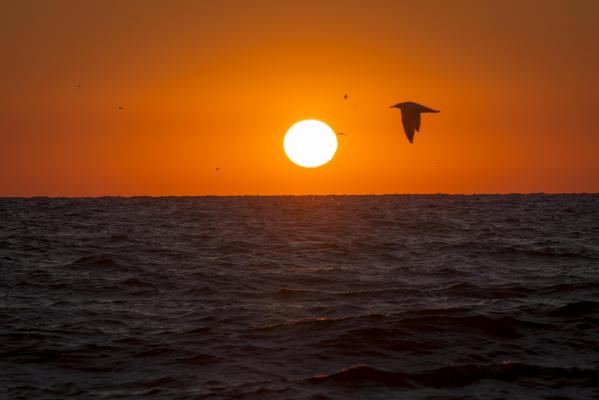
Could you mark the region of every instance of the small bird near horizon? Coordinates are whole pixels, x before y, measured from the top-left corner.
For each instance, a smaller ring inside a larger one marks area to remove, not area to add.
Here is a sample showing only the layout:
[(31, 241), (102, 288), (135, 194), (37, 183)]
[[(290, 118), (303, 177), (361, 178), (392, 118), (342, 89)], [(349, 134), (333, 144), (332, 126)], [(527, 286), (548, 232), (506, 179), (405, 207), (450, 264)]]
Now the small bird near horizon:
[(397, 108), (401, 110), (402, 118), (402, 122), (405, 134), (410, 143), (413, 143), (414, 133), (420, 131), (421, 113), (439, 113), (440, 111), (412, 102), (405, 102), (401, 103), (397, 103), (389, 108)]
[(348, 94), (345, 94), (343, 98), (345, 99), (343, 100), (348, 100), (349, 97)]
[(343, 132), (336, 132), (337, 135), (345, 135), (345, 133)]
[(215, 170), (217, 173), (220, 169), (220, 167), (217, 167)]

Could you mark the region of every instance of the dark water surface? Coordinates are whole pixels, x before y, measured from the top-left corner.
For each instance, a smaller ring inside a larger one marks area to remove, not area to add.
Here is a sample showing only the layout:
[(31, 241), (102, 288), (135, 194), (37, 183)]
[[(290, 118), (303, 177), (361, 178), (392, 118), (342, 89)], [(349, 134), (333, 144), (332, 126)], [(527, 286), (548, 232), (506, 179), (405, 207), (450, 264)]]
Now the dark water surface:
[(169, 399), (209, 398), (302, 399), (584, 399), (599, 398), (599, 195), (507, 196), (194, 197), (182, 198), (0, 199), (0, 399), (122, 398)]

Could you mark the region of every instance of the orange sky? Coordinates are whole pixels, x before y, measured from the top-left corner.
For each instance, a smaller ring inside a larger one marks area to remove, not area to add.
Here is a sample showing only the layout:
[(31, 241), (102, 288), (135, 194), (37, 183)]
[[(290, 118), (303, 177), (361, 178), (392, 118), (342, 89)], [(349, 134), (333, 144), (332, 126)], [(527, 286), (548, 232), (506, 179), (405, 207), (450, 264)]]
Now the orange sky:
[[(595, 1), (236, 1), (24, 1), (4, 2), (0, 16), (0, 196), (27, 196), (301, 194), (573, 192), (599, 192), (599, 2)], [(286, 129), (298, 120), (317, 118), (343, 133), (336, 156), (327, 166), (307, 170), (290, 163), (281, 147)], [(441, 110), (440, 114), (424, 114), (422, 129), (411, 146), (403, 135), (400, 112), (388, 106), (409, 99)]]

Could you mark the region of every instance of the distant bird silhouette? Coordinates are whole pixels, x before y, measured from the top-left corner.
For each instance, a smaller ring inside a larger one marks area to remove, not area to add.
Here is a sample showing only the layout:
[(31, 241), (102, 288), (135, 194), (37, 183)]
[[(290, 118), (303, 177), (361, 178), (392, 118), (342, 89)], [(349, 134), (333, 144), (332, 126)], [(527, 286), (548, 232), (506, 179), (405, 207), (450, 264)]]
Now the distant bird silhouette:
[(215, 170), (217, 173), (220, 169), (220, 167), (217, 167)]
[(397, 108), (401, 110), (402, 116), (402, 122), (405, 134), (411, 144), (413, 143), (414, 133), (420, 131), (421, 113), (437, 113), (440, 111), (412, 102), (403, 102), (392, 106), (389, 108)]
[(345, 135), (345, 133), (343, 132), (336, 132), (337, 135)]
[(343, 98), (345, 99), (343, 100), (348, 100), (349, 97), (348, 94), (345, 94)]
[(122, 110), (121, 111), (124, 109), (122, 108), (124, 107), (120, 106), (119, 105), (118, 110)]
[(77, 88), (81, 89), (83, 87), (81, 86), (83, 85), (79, 84), (78, 83)]

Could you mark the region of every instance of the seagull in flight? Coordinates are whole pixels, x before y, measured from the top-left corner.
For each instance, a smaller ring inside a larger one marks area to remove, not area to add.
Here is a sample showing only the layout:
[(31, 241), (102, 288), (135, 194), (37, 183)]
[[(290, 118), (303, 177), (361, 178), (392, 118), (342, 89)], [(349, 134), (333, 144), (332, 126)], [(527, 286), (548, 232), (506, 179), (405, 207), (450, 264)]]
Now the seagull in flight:
[(414, 102), (405, 102), (401, 103), (397, 103), (389, 108), (397, 108), (401, 110), (403, 127), (407, 138), (411, 144), (413, 143), (414, 133), (420, 131), (421, 113), (438, 113), (438, 111)]

